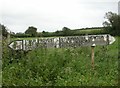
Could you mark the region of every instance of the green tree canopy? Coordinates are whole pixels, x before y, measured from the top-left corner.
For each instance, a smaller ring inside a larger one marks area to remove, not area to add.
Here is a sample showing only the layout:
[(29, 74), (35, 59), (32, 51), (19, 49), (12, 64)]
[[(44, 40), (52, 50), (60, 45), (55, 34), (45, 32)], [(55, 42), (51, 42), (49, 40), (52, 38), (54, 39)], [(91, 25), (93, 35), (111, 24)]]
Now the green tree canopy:
[(116, 35), (120, 35), (120, 15), (118, 15), (115, 13), (109, 12), (105, 14), (105, 19), (107, 19), (103, 24), (103, 25), (106, 29), (106, 31), (107, 31), (111, 34)]
[(37, 34), (37, 28), (36, 28), (32, 26), (28, 27), (28, 28), (25, 32), (25, 34), (28, 34), (32, 36), (33, 37), (35, 37)]
[(64, 36), (68, 36), (71, 35), (71, 30), (69, 28), (65, 27), (63, 27), (62, 31)]
[(2, 36), (7, 37), (8, 33), (6, 26), (2, 25)]

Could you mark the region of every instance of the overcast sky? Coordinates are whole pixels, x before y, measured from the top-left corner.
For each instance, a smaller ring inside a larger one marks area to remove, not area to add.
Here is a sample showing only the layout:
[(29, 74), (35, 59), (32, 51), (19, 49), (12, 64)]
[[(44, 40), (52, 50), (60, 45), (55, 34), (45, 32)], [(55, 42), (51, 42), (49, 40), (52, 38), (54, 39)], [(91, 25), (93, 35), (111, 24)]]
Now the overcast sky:
[(24, 32), (29, 26), (33, 26), (37, 28), (38, 28), (39, 33), (40, 32), (44, 30), (45, 31), (52, 31), (61, 30), (64, 26), (69, 28), (72, 29), (76, 29), (90, 27), (101, 27), (104, 20), (105, 13), (109, 11), (111, 11), (115, 13), (118, 13), (118, 2), (119, 0), (79, 0), (0, 0), (1, 5), (0, 10), (0, 23), (1, 23), (8, 27), (7, 28), (16, 33), (17, 32)]

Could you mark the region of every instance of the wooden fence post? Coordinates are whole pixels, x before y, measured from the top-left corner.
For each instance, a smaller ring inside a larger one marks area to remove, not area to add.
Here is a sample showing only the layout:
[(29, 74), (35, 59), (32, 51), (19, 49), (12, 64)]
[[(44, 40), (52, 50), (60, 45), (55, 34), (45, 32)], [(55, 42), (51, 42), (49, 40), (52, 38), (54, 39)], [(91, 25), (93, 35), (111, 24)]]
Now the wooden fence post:
[(59, 36), (59, 48), (61, 48), (61, 38)]
[(96, 45), (94, 43), (91, 47), (91, 61), (92, 67), (94, 70), (94, 49)]
[(109, 45), (109, 35), (107, 35), (107, 45)]

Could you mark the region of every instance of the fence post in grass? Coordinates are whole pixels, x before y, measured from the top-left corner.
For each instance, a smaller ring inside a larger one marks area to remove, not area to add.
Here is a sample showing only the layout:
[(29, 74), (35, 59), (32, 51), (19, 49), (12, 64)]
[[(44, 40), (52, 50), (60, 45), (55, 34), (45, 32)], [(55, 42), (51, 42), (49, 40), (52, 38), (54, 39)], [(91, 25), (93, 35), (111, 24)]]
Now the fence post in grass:
[(91, 61), (92, 67), (94, 70), (94, 49), (96, 45), (94, 43), (91, 47), (92, 52), (91, 55)]
[(22, 50), (24, 50), (24, 40), (22, 40)]
[(109, 46), (109, 35), (107, 35), (107, 43)]
[(61, 48), (61, 40), (59, 36), (59, 48)]

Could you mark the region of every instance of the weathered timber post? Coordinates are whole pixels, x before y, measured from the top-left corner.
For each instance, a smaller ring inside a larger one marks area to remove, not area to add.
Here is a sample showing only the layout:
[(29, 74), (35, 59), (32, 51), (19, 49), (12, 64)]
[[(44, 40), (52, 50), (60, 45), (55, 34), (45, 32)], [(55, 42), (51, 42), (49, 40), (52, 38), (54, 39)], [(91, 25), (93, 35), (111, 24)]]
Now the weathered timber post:
[(22, 50), (24, 50), (24, 40), (22, 40)]
[(61, 48), (61, 38), (59, 36), (59, 48)]
[(96, 45), (94, 43), (91, 47), (91, 61), (92, 67), (94, 70), (94, 49)]
[(107, 35), (107, 45), (109, 45), (109, 35)]

